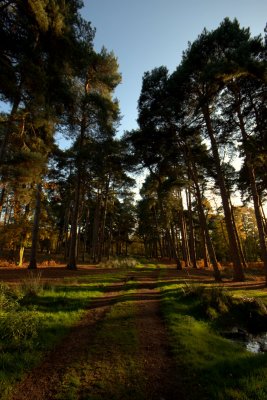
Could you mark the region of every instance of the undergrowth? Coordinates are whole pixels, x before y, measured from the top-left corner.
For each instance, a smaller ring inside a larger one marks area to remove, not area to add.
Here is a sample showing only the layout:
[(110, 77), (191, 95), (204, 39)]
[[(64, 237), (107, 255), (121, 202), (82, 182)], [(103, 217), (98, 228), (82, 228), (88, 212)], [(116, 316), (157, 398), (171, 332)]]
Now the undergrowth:
[[(200, 399), (221, 400), (265, 400), (267, 396), (267, 354), (252, 354), (245, 350), (242, 346), (222, 337), (218, 330), (218, 323), (225, 319), (232, 313), (235, 318), (240, 312), (240, 307), (248, 311), (243, 313), (242, 318), (252, 313), (248, 303), (253, 304), (259, 300), (247, 301), (239, 299), (223, 288), (206, 285), (192, 285), (187, 283), (183, 285), (168, 285), (162, 286), (163, 304), (162, 310), (165, 317), (168, 328), (173, 351), (176, 361), (183, 372), (181, 381), (185, 388), (189, 388), (187, 399), (192, 400)], [(257, 312), (263, 312), (265, 305), (258, 303)]]
[(100, 263), (99, 262), (99, 267), (102, 268), (123, 268), (130, 269), (135, 268), (138, 266), (138, 262), (135, 259), (126, 257), (127, 258), (116, 258), (104, 261)]
[(182, 288), (183, 297), (191, 300), (195, 302), (196, 311), (200, 317), (205, 317), (215, 322), (214, 326), (221, 326), (228, 327), (229, 329), (237, 326), (247, 330), (252, 333), (256, 333), (265, 332), (267, 329), (267, 309), (263, 301), (259, 298), (244, 296), (235, 296), (228, 290), (223, 287), (217, 286), (208, 286), (197, 284), (190, 284), (186, 283)]

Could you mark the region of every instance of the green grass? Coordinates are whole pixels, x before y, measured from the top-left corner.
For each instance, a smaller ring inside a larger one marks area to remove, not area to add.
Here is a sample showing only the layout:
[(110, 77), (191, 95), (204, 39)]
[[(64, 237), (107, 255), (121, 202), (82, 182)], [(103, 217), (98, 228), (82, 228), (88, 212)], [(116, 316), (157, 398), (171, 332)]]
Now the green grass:
[(86, 399), (94, 400), (111, 399), (116, 400), (122, 399), (126, 400), (135, 398), (140, 400), (144, 400), (144, 376), (138, 360), (138, 344), (136, 328), (134, 318), (134, 304), (130, 301), (125, 302), (123, 301), (114, 305), (104, 321), (101, 322), (94, 337), (93, 342), (88, 343), (88, 347), (84, 349), (84, 358), (69, 367), (64, 377), (62, 384), (56, 397), (57, 400), (66, 400)]
[(256, 289), (244, 290), (240, 289), (238, 290), (229, 290), (230, 294), (231, 292), (234, 297), (240, 298), (244, 297), (245, 298), (252, 298), (259, 299), (262, 301), (267, 305), (267, 290), (260, 290)]
[[(103, 296), (108, 286), (120, 281), (124, 275), (111, 272), (110, 274), (90, 276), (85, 277), (81, 276), (74, 279), (66, 280), (62, 286), (41, 285), (32, 291), (32, 282), (28, 283), (31, 288), (27, 291), (27, 282), (23, 282), (23, 287), (19, 290), (23, 291), (15, 305), (16, 309), (11, 311), (6, 309), (0, 312), (0, 324), (7, 320), (7, 324), (14, 327), (14, 331), (20, 329), (20, 337), (15, 337), (12, 332), (8, 338), (3, 335), (0, 339), (0, 399), (7, 399), (12, 387), (25, 371), (30, 369), (40, 361), (44, 353), (60, 342), (67, 333), (72, 325), (81, 318), (90, 302), (95, 298)], [(30, 320), (35, 319), (34, 328), (29, 325), (25, 327), (25, 331), (36, 328), (36, 334), (25, 334), (17, 321), (23, 321), (26, 319)]]
[[(242, 346), (221, 337), (214, 327), (214, 322), (209, 320), (199, 313), (199, 299), (184, 297), (181, 284), (167, 284), (161, 287), (163, 298), (162, 310), (166, 320), (176, 361), (182, 372), (182, 381), (185, 388), (190, 387), (187, 398), (191, 400), (195, 399), (224, 400), (265, 400), (267, 396), (267, 355), (249, 353)], [(248, 293), (244, 291), (240, 296)], [(263, 297), (259, 291), (259, 297)]]

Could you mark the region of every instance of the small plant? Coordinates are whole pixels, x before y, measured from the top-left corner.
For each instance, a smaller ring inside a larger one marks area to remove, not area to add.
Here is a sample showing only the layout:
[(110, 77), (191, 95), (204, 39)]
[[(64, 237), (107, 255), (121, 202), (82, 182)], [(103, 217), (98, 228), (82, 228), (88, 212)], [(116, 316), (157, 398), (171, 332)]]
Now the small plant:
[(186, 281), (185, 280), (184, 285), (181, 289), (184, 297), (200, 297), (203, 293), (205, 289), (205, 287), (199, 284), (195, 284), (189, 283)]
[(29, 271), (28, 274), (27, 278), (22, 281), (21, 288), (22, 293), (26, 296), (32, 297), (36, 296), (43, 291), (43, 284), (41, 280), (42, 274), (40, 271)]

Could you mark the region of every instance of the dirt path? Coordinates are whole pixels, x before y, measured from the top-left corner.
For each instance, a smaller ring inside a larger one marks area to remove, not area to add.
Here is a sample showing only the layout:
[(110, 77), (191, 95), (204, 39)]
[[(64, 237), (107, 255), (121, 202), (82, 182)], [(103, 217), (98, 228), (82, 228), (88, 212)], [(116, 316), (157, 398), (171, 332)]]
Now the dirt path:
[[(110, 384), (116, 386), (116, 374), (112, 379), (112, 364), (116, 359), (118, 351), (124, 351), (126, 361), (129, 365), (128, 373), (132, 372), (130, 362), (127, 358), (127, 349), (120, 348), (111, 343), (105, 343), (105, 339), (99, 340), (97, 336), (100, 328), (113, 305), (118, 305), (123, 308), (127, 296), (127, 301), (133, 304), (132, 317), (137, 332), (138, 348), (138, 370), (135, 376), (123, 377), (126, 381), (129, 377), (129, 384), (125, 381), (125, 389), (129, 388), (127, 395), (120, 394), (115, 398), (139, 400), (133, 390), (134, 386), (142, 385), (145, 400), (168, 400), (177, 399), (181, 400), (185, 398), (179, 380), (179, 374), (172, 358), (165, 326), (160, 313), (160, 293), (156, 286), (158, 272), (156, 271), (144, 276), (137, 275), (132, 277), (136, 291), (122, 295), (122, 285), (114, 286), (106, 293), (104, 297), (93, 302), (85, 316), (72, 330), (65, 340), (51, 353), (47, 357), (42, 364), (29, 373), (17, 387), (10, 400), (52, 400), (57, 398), (57, 392), (70, 368), (75, 369), (75, 363), (82, 365), (81, 360), (85, 359), (85, 352), (89, 352), (94, 345), (97, 349), (89, 361), (84, 361), (83, 378), (83, 385), (92, 386), (87, 391), (87, 397), (85, 395), (86, 391), (71, 398), (83, 399), (88, 398), (109, 399), (108, 393), (102, 394), (98, 387), (94, 390), (94, 385), (99, 376), (111, 373)], [(117, 322), (123, 330), (123, 320)]]
[[(59, 385), (63, 377), (68, 366), (76, 362), (83, 356), (84, 350), (94, 338), (99, 324), (111, 307), (116, 299), (117, 292), (112, 291), (105, 294), (105, 297), (93, 301), (85, 315), (71, 330), (70, 334), (52, 351), (48, 355), (45, 359), (42, 364), (33, 369), (17, 386), (10, 400), (45, 400), (54, 399)], [(117, 288), (121, 289), (121, 284), (117, 283)], [(113, 290), (116, 286), (114, 284)]]
[[(182, 400), (186, 398), (183, 392), (183, 388), (180, 381), (178, 368), (175, 364), (172, 356), (166, 329), (160, 310), (160, 303), (161, 295), (158, 289), (152, 286), (155, 282), (157, 277), (155, 275), (148, 279), (148, 284), (152, 284), (149, 290), (146, 289), (138, 290), (136, 296), (138, 302), (136, 312), (136, 323), (138, 327), (140, 363), (142, 363), (146, 381), (145, 388), (146, 396), (144, 397), (148, 400), (168, 400), (177, 399)], [(140, 294), (143, 299), (147, 293), (147, 299), (138, 301)]]

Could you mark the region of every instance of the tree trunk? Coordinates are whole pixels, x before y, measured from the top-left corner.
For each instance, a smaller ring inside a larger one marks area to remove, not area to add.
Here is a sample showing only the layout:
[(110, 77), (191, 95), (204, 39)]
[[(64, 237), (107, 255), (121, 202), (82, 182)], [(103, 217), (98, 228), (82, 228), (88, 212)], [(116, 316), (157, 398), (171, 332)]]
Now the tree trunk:
[(245, 267), (246, 270), (247, 268), (247, 264), (244, 253), (241, 243), (239, 235), (237, 229), (236, 225), (235, 220), (233, 209), (233, 205), (231, 203), (231, 209), (233, 224), (236, 236), (236, 238), (238, 245), (239, 250), (241, 259), (243, 264)]
[(99, 237), (100, 214), (100, 210), (102, 198), (102, 194), (103, 193), (99, 194), (99, 190), (98, 193), (96, 205), (94, 215), (93, 227), (92, 242), (91, 254), (90, 256), (93, 263), (97, 262), (98, 253)]
[(225, 181), (221, 167), (220, 158), (216, 141), (210, 117), (210, 112), (208, 106), (204, 107), (202, 107), (203, 114), (205, 121), (208, 134), (210, 139), (213, 156), (217, 175), (217, 179), (220, 190), (225, 219), (227, 232), (229, 239), (229, 248), (231, 257), (233, 261), (234, 275), (234, 281), (244, 281), (245, 278), (244, 273), (242, 262), (240, 257), (239, 250), (232, 221), (231, 209), (229, 203), (229, 195), (227, 190)]
[(182, 270), (182, 266), (179, 257), (178, 248), (176, 244), (175, 235), (173, 225), (171, 225), (171, 238), (172, 244), (174, 255), (174, 257), (176, 262), (176, 266), (177, 270)]
[(84, 233), (83, 238), (83, 248), (82, 261), (85, 262), (85, 258), (87, 247), (87, 242), (88, 230), (89, 220), (90, 212), (89, 207), (86, 212), (85, 225)]
[(212, 242), (210, 236), (206, 220), (206, 217), (203, 209), (201, 192), (199, 187), (196, 168), (194, 164), (191, 164), (190, 173), (191, 176), (194, 183), (195, 188), (196, 192), (196, 197), (198, 208), (200, 223), (202, 229), (205, 235), (205, 241), (207, 244), (209, 256), (213, 267), (214, 273), (214, 277), (216, 281), (221, 281), (221, 276), (218, 263)]
[(185, 265), (185, 267), (190, 267), (191, 265), (189, 250), (188, 244), (187, 231), (186, 222), (185, 220), (183, 206), (181, 193), (182, 192), (178, 191), (179, 199), (179, 211), (181, 234), (181, 243), (183, 258)]
[(19, 261), (18, 266), (22, 266), (23, 264), (24, 249), (25, 249), (23, 244), (20, 244), (19, 255)]
[(77, 238), (78, 218), (79, 214), (80, 196), (81, 177), (79, 171), (78, 171), (76, 180), (75, 191), (75, 195), (71, 219), (70, 243), (69, 250), (69, 258), (67, 266), (67, 269), (74, 270), (78, 269), (77, 268), (76, 260), (77, 256)]
[(103, 254), (104, 243), (105, 239), (105, 235), (106, 219), (108, 202), (109, 192), (110, 186), (109, 188), (110, 182), (110, 177), (108, 177), (106, 184), (105, 190), (104, 207), (103, 212), (103, 216), (101, 221), (101, 225), (99, 241), (98, 256), (98, 262), (100, 262), (102, 258)]
[(6, 188), (4, 184), (1, 191), (0, 202), (0, 218), (1, 220), (3, 206), (5, 199), (6, 192)]
[(37, 183), (36, 199), (36, 203), (35, 210), (34, 219), (32, 231), (32, 244), (31, 248), (30, 261), (28, 267), (28, 269), (36, 269), (37, 267), (37, 253), (38, 241), (39, 225), (41, 209), (41, 196), (42, 186), (40, 182), (38, 185)]
[(245, 162), (248, 169), (249, 178), (254, 207), (257, 224), (261, 253), (262, 260), (264, 264), (265, 275), (266, 281), (267, 286), (267, 249), (265, 239), (265, 235), (263, 219), (261, 212), (261, 203), (257, 188), (254, 168), (252, 159), (252, 155), (250, 151), (249, 151), (247, 147), (248, 141), (248, 135), (247, 135), (243, 118), (241, 111), (240, 102), (238, 95), (234, 89), (234, 93), (236, 98), (236, 107), (240, 130), (242, 135), (243, 143), (243, 148), (245, 152)]
[(197, 263), (196, 254), (195, 235), (193, 220), (192, 211), (191, 192), (189, 187), (186, 193), (187, 205), (188, 209), (189, 223), (189, 242), (190, 256), (192, 263), (193, 268), (198, 268)]
[(70, 216), (71, 202), (68, 206), (68, 207), (65, 212), (64, 225), (63, 229), (64, 245), (64, 261), (66, 261), (69, 254), (69, 224)]
[(78, 152), (79, 152), (76, 163), (77, 167), (77, 172), (75, 190), (75, 196), (74, 200), (72, 216), (71, 221), (70, 244), (69, 251), (69, 260), (67, 265), (67, 269), (73, 270), (77, 270), (77, 237), (78, 223), (80, 203), (81, 192), (82, 172), (82, 161), (80, 158), (80, 151), (83, 147), (85, 135), (86, 123), (86, 117), (84, 114), (81, 121), (80, 134), (78, 148)]
[(264, 232), (267, 237), (267, 223), (265, 214), (261, 199), (260, 197), (260, 205), (261, 213), (263, 221)]
[(207, 269), (209, 268), (209, 258), (207, 246), (207, 243), (205, 229), (204, 231), (201, 225), (201, 227), (203, 244), (202, 248), (203, 247), (202, 251), (203, 256), (204, 268)]
[(157, 207), (153, 206), (153, 213), (154, 219), (156, 230), (157, 235), (157, 239), (156, 239), (158, 243), (160, 255), (160, 257), (163, 257), (163, 251), (160, 232), (158, 221), (157, 215), (156, 208)]

